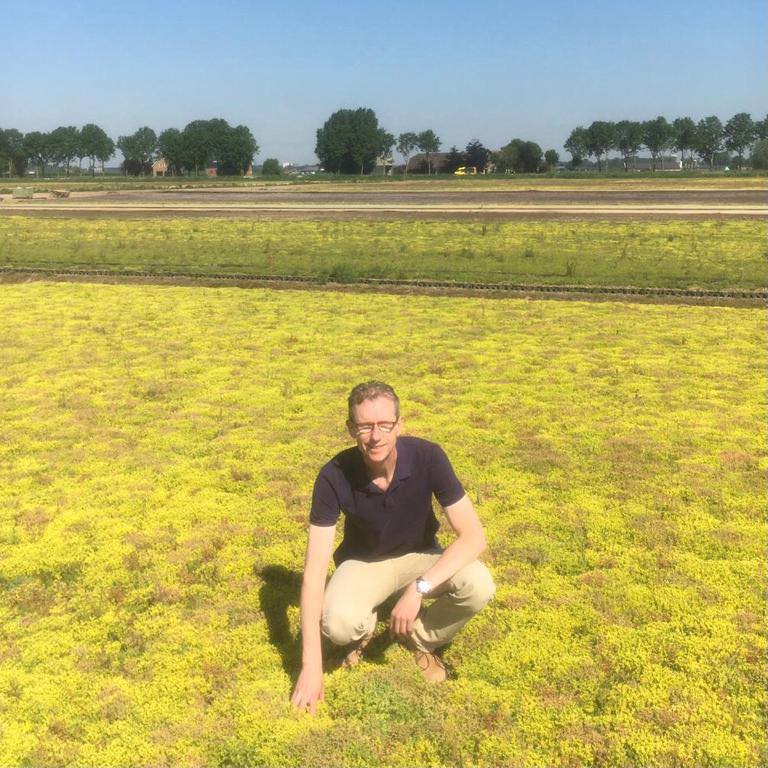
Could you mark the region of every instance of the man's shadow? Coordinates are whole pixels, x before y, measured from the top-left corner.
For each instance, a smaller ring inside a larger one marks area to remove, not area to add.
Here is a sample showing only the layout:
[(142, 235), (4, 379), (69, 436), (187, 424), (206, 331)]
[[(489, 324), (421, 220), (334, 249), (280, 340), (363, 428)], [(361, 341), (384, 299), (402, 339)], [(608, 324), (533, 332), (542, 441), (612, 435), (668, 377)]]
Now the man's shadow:
[[(261, 580), (260, 595), (260, 604), (268, 625), (269, 641), (281, 656), (283, 668), (294, 684), (300, 672), (302, 660), (301, 635), (292, 632), (288, 618), (288, 610), (290, 606), (299, 606), (302, 580), (302, 573), (276, 564), (254, 571)], [(365, 660), (374, 663), (384, 663), (384, 654), (387, 648), (395, 642), (387, 632), (377, 631), (377, 635), (365, 649)], [(325, 671), (332, 671), (340, 666), (349, 647), (334, 646), (323, 637), (323, 665)], [(388, 618), (398, 598), (394, 596), (378, 607), (379, 619)]]

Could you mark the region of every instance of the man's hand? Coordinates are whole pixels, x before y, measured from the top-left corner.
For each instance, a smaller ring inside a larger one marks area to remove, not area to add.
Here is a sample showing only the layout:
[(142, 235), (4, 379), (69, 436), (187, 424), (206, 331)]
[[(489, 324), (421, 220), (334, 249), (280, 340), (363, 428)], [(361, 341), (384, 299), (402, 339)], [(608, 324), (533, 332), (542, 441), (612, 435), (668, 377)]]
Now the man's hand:
[(407, 588), (392, 610), (390, 621), (390, 632), (396, 637), (404, 639), (410, 636), (413, 626), (414, 621), (418, 614), (422, 603), (422, 596), (416, 591), (415, 583), (411, 583)]
[(291, 702), (295, 709), (302, 711), (308, 710), (311, 715), (315, 714), (318, 701), (324, 699), (324, 688), (322, 667), (318, 668), (313, 666), (308, 667), (303, 667), (295, 687), (291, 700)]

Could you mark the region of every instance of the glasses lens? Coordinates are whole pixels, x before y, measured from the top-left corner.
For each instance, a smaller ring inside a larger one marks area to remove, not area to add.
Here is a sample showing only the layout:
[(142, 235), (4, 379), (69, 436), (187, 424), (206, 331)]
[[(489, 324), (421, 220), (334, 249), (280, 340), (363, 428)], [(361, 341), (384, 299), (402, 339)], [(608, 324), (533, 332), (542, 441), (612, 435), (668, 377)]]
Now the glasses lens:
[(367, 435), (373, 431), (374, 427), (378, 427), (381, 432), (388, 433), (392, 432), (397, 422), (381, 422), (373, 424), (360, 424), (356, 425), (356, 435)]

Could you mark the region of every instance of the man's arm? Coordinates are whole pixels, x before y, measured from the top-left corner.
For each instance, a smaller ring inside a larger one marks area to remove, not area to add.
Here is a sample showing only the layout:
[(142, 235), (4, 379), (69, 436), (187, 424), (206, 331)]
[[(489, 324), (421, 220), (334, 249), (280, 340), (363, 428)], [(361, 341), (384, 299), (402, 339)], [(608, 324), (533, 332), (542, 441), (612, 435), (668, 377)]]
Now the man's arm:
[[(444, 508), (447, 519), (457, 538), (449, 545), (436, 563), (421, 576), (435, 587), (452, 578), (461, 569), (475, 560), (485, 550), (487, 545), (483, 528), (469, 497), (465, 494), (458, 502)], [(412, 629), (414, 621), (421, 606), (422, 596), (416, 591), (415, 581), (408, 586), (392, 612), (390, 622), (390, 628), (395, 635), (408, 636)]]
[(311, 714), (315, 714), (317, 702), (323, 698), (323, 678), (320, 624), (326, 578), (335, 536), (335, 526), (324, 526), (310, 525), (301, 594), (302, 670), (296, 684), (291, 701), (296, 709), (309, 709)]

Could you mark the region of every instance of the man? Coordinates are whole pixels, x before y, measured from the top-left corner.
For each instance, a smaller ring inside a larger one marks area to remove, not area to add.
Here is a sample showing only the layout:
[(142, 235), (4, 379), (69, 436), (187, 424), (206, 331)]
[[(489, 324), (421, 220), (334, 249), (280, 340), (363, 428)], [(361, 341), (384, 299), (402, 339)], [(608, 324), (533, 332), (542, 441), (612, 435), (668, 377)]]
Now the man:
[[(336, 645), (352, 645), (344, 662), (347, 667), (356, 664), (373, 635), (377, 619), (376, 608), (394, 594), (400, 595), (389, 619), (390, 632), (412, 650), (415, 659), (427, 680), (438, 682), (446, 679), (446, 670), (435, 650), (447, 643), (491, 598), (495, 588), (488, 569), (476, 559), (487, 548), (482, 525), (442, 449), (433, 442), (403, 435), (398, 396), (389, 385), (373, 380), (354, 387), (349, 396), (347, 429), (358, 445), (340, 452), (321, 469), (314, 487), (301, 599), (303, 665), (291, 699), (295, 708), (315, 713), (318, 700), (323, 699), (322, 634)], [(457, 537), (444, 552), (434, 538), (439, 526), (432, 509), (434, 493)], [(335, 525), (341, 511), (345, 514), (344, 539), (333, 556), (337, 567), (326, 588), (325, 582), (335, 536)], [(425, 597), (436, 598), (427, 608), (422, 604)]]

